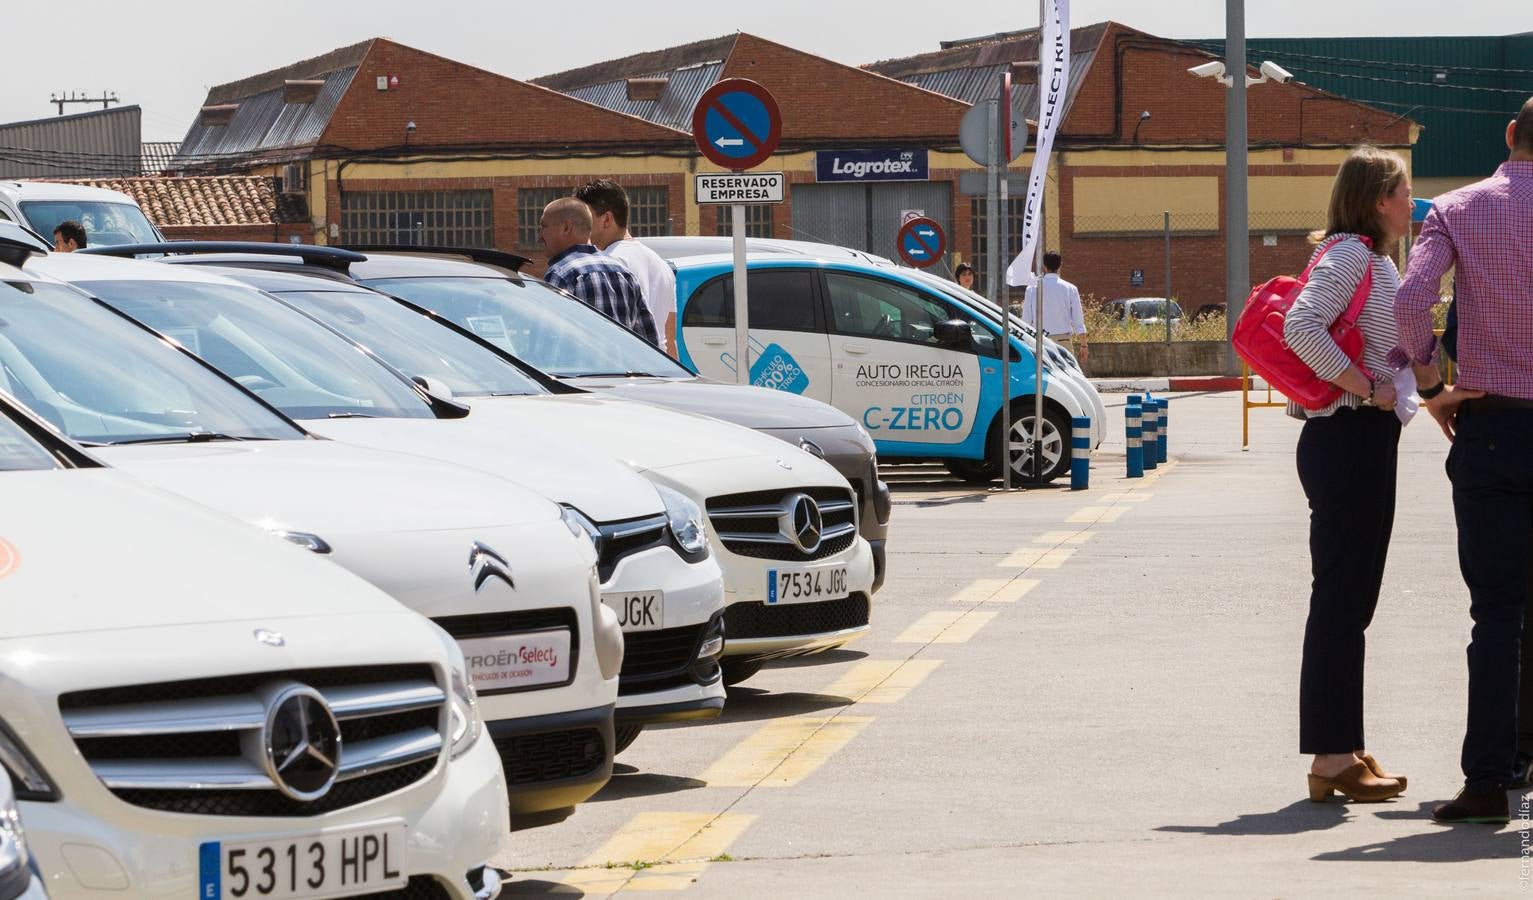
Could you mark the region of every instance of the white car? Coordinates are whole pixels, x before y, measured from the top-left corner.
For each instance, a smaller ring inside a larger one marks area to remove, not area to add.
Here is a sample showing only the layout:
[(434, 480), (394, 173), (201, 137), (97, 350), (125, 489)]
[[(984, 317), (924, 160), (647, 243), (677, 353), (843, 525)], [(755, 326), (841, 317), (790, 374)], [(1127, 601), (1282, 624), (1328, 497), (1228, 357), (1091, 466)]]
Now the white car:
[[(714, 718), (724, 708), (725, 691), (717, 661), (724, 644), (724, 589), (718, 562), (710, 555), (701, 509), (684, 495), (649, 481), (607, 455), (535, 430), (511, 429), (453, 404), (437, 402), (369, 353), (303, 313), (207, 267), (176, 266), (78, 254), (54, 254), (29, 268), (66, 280), (115, 309), (178, 343), (315, 433), (342, 442), (444, 460), (514, 480), (564, 505), (598, 544), (602, 600), (616, 611), (626, 645), (618, 695), (616, 751), (620, 752), (649, 723)], [(539, 394), (538, 383), (494, 359), (482, 377), (496, 379), (497, 393)], [(427, 329), (451, 342), (457, 338), (442, 329)], [(312, 280), (289, 275), (303, 287), (313, 287)]]
[(129, 244), (162, 239), (158, 231), (131, 197), (123, 193), (93, 186), (35, 181), (0, 181), (0, 221), (13, 221), (25, 226), (50, 241), (57, 226), (68, 219), (80, 223), (86, 232), (87, 245)]
[(461, 642), (492, 739), (506, 764), (514, 824), (520, 827), (565, 816), (610, 779), (617, 681), (624, 639), (614, 613), (600, 602), (593, 543), (573, 515), (525, 488), (469, 468), (316, 439), (188, 354), (68, 286), (36, 273), (0, 266), (0, 388), (18, 396), (33, 412), (113, 465), (139, 475), (152, 483), (276, 533), (334, 560), (433, 620)]
[[(0, 399), (0, 627), (0, 896), (71, 898), (128, 897), (273, 898), (409, 891), (411, 896), (488, 899), (498, 893), (499, 875), (485, 864), (508, 844), (506, 788), (498, 756), (482, 729), (460, 651), (440, 629), (337, 566), (219, 514), (170, 495), (91, 459)], [(42, 880), (18, 895), (33, 870)]]
[[(737, 684), (773, 658), (815, 653), (853, 641), (868, 631), (875, 571), (872, 547), (858, 533), (859, 511), (851, 484), (824, 460), (765, 434), (705, 417), (590, 393), (562, 384), (487, 340), (412, 303), (376, 291), (358, 292), (345, 276), (330, 278), (308, 277), (295, 288), (276, 290), (274, 294), (372, 351), (403, 374), (429, 386), (441, 402), (450, 397), (473, 408), (471, 417), (490, 427), (534, 435), (555, 453), (567, 446), (600, 448), (656, 483), (686, 496), (707, 512), (710, 546), (723, 571), (727, 606), (725, 613), (724, 684)], [(305, 256), (319, 259), (327, 248), (287, 248), (299, 257), (258, 256), (267, 245), (247, 245), (238, 263), (280, 270), (312, 272), (293, 263)], [(533, 379), (546, 394), (536, 397), (498, 389), (514, 372)], [(363, 263), (372, 271), (375, 260), (397, 274), (421, 260), (376, 254)], [(465, 284), (443, 284), (442, 290), (475, 290), (472, 278)], [(189, 264), (200, 260), (191, 255), (173, 258)], [(174, 253), (181, 248), (171, 243), (159, 250)]]

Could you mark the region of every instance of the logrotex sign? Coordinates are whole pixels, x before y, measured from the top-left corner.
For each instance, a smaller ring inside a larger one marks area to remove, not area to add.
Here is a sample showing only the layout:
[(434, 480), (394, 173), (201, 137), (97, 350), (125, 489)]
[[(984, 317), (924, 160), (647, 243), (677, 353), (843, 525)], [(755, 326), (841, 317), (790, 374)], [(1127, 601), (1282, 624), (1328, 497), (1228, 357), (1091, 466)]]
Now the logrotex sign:
[(893, 149), (816, 151), (816, 181), (823, 182), (928, 181), (928, 152), (925, 148), (912, 150)]

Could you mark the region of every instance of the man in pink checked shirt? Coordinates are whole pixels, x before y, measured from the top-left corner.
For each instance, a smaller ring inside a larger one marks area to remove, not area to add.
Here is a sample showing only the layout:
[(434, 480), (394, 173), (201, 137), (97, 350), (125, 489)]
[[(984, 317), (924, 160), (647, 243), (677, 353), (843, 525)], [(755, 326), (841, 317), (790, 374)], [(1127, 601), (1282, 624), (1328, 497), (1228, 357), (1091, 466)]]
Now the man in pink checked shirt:
[[(1395, 304), (1401, 350), (1408, 356), (1425, 406), (1452, 443), (1446, 467), (1453, 487), (1460, 568), (1471, 595), (1472, 636), (1468, 650), (1469, 682), (1468, 722), (1461, 759), (1466, 785), (1454, 800), (1433, 810), (1439, 822), (1508, 822), (1507, 786), (1512, 782), (1518, 732), (1519, 654), (1533, 534), (1533, 102), (1531, 98), (1505, 130), (1510, 157), (1492, 177), (1436, 198), (1415, 246)], [(1454, 387), (1443, 386), (1438, 371), (1430, 308), (1438, 302), (1441, 277), (1455, 268), (1458, 381)]]

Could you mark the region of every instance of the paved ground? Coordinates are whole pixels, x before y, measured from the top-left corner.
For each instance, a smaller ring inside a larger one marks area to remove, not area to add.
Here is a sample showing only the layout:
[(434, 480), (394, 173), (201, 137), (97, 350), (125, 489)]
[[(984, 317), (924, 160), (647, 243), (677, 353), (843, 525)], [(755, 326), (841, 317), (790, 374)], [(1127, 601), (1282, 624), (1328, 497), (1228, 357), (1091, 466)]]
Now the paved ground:
[[(1102, 446), (1087, 494), (1054, 489), (1001, 496), (918, 474), (899, 474), (888, 584), (876, 599), (873, 635), (815, 663), (770, 668), (732, 693), (724, 718), (707, 726), (648, 731), (624, 756), (611, 786), (564, 824), (516, 834), (509, 895), (683, 892), (689, 897), (841, 897), (858, 888), (878, 897), (1188, 895), (1260, 897), (1481, 894), (1508, 897), (1531, 889), (1518, 826), (1441, 828), (1426, 818), (1431, 804), (1454, 793), (1464, 708), (1467, 595), (1455, 571), (1442, 437), (1424, 420), (1405, 432), (1396, 536), (1380, 609), (1370, 634), (1369, 747), (1386, 765), (1411, 776), (1410, 793), (1392, 803), (1371, 806), (1317, 805), (1305, 800), (1305, 763), (1296, 753), (1297, 666), (1307, 593), (1306, 512), (1291, 460), (1298, 426), (1273, 409), (1253, 411), (1253, 450), (1239, 451), (1239, 394), (1181, 396), (1172, 403), (1172, 464), (1140, 482), (1122, 478), (1122, 441)], [(1122, 395), (1109, 396), (1110, 435), (1122, 435)]]

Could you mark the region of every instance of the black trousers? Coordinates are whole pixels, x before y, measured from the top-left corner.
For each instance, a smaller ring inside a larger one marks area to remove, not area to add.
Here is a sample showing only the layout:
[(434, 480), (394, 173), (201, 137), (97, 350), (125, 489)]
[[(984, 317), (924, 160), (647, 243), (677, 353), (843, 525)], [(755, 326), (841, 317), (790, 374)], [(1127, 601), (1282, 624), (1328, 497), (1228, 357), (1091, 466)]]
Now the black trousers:
[(1460, 568), (1470, 593), (1473, 626), (1468, 650), (1469, 684), (1468, 719), (1461, 760), (1467, 788), (1476, 789), (1503, 788), (1510, 779), (1518, 735), (1519, 663), (1533, 526), (1533, 409), (1484, 409), (1470, 400), (1460, 412), (1456, 438), (1446, 466), (1452, 481)]
[(1309, 540), (1313, 581), (1304, 641), (1300, 683), (1300, 752), (1306, 754), (1349, 753), (1365, 747), (1363, 717), (1365, 633), (1376, 608), (1387, 557), (1395, 509), (1397, 452), (1401, 426), (1395, 414), (1370, 407), (1345, 410), (1305, 422), (1297, 447), (1297, 470), (1311, 509)]

